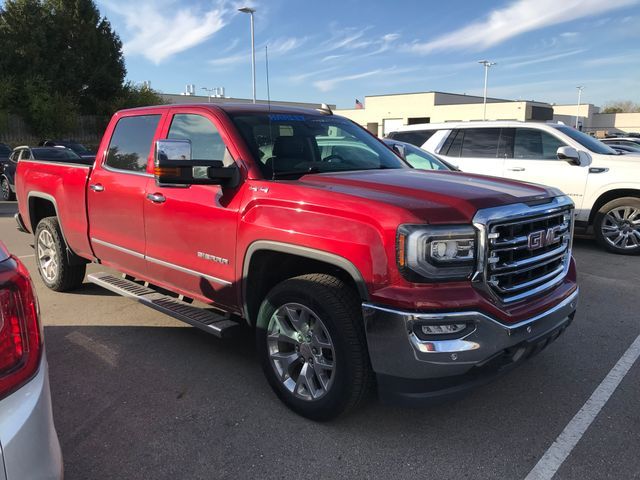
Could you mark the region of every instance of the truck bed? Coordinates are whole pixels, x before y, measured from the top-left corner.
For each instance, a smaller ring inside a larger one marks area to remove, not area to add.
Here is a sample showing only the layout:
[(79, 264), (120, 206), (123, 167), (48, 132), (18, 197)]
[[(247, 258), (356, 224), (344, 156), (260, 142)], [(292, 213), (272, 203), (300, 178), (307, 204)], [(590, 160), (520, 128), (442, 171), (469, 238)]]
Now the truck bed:
[[(88, 240), (87, 199), (87, 183), (93, 166), (75, 163), (29, 160), (22, 160), (18, 162), (16, 177), (16, 193), (20, 214), (28, 231), (34, 232), (38, 221), (45, 216), (57, 214), (64, 236), (69, 247), (73, 252), (86, 258), (92, 258), (91, 248)], [(50, 212), (53, 204), (54, 212)]]

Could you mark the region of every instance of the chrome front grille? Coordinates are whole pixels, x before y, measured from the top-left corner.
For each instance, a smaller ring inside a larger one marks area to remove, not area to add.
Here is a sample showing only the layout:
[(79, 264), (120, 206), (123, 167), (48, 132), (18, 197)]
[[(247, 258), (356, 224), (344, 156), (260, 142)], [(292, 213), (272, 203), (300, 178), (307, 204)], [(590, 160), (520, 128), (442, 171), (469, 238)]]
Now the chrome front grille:
[(566, 209), (551, 213), (534, 215), (505, 222), (497, 221), (487, 225), (487, 264), (486, 281), (491, 290), (504, 302), (511, 302), (523, 299), (552, 287), (564, 278), (571, 257), (572, 209)]

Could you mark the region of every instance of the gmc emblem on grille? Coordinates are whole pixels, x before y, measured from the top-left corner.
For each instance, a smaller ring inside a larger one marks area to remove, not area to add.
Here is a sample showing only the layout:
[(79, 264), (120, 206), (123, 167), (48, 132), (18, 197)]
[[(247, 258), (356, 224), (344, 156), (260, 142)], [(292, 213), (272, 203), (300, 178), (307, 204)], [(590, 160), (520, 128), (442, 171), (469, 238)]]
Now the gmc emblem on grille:
[(532, 251), (539, 249), (557, 242), (561, 239), (555, 237), (555, 228), (549, 228), (545, 230), (541, 230), (533, 232), (528, 235), (528, 249)]

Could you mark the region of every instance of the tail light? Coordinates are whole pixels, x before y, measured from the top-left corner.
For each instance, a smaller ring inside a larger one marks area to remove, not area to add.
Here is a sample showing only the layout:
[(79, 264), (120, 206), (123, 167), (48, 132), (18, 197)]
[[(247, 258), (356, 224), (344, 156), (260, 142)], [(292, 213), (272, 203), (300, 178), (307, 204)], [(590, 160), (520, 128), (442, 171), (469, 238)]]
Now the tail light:
[(17, 258), (8, 256), (4, 247), (0, 242), (0, 398), (4, 398), (28, 381), (38, 370), (42, 347), (42, 332), (40, 327), (38, 306), (29, 274), (25, 267)]

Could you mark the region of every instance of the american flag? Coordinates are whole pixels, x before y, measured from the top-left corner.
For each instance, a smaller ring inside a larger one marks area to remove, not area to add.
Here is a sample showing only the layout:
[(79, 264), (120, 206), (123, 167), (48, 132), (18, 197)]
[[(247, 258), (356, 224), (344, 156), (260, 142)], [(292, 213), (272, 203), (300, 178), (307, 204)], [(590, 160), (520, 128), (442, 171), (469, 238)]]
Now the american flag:
[(355, 101), (355, 109), (363, 109), (364, 107), (363, 103), (361, 102), (356, 98)]

